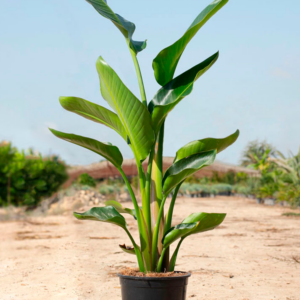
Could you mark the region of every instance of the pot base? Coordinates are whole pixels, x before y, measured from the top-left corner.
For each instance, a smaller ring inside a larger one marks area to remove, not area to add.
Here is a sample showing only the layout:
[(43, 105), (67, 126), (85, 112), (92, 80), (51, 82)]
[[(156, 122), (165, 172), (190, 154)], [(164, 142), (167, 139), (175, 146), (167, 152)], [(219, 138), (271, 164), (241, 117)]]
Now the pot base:
[(188, 279), (191, 275), (189, 272), (184, 275), (169, 277), (142, 277), (128, 276), (120, 274), (117, 274), (120, 279), (121, 288), (122, 296), (122, 300), (186, 300), (186, 293), (187, 289)]

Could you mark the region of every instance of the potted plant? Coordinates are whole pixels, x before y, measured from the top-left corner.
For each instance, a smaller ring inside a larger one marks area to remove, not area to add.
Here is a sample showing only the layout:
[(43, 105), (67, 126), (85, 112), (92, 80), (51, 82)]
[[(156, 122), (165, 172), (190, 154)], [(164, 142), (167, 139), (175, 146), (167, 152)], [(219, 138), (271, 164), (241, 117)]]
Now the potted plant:
[[(172, 225), (173, 211), (179, 189), (185, 179), (204, 167), (213, 163), (217, 154), (235, 142), (239, 134), (238, 130), (231, 135), (222, 139), (209, 138), (192, 141), (178, 150), (172, 165), (164, 173), (162, 168), (164, 131), (164, 123), (168, 114), (181, 100), (192, 92), (194, 82), (210, 68), (218, 58), (218, 52), (180, 75), (174, 78), (175, 69), (186, 46), (197, 32), (228, 0), (215, 0), (200, 13), (180, 39), (160, 52), (153, 61), (153, 67), (156, 80), (161, 86), (150, 102), (147, 102), (143, 81), (137, 58), (137, 54), (146, 48), (146, 41), (139, 42), (132, 39), (135, 25), (112, 11), (105, 0), (87, 0), (100, 15), (112, 21), (125, 37), (136, 70), (141, 96), (141, 101), (127, 88), (109, 64), (100, 56), (95, 64), (99, 75), (101, 94), (113, 110), (107, 109), (99, 105), (80, 98), (72, 97), (60, 97), (60, 103), (64, 108), (85, 118), (109, 127), (121, 135), (133, 152), (138, 170), (142, 206), (140, 207), (129, 181), (122, 168), (123, 157), (119, 149), (114, 145), (78, 135), (65, 133), (50, 129), (55, 136), (95, 152), (107, 159), (118, 169), (126, 184), (135, 209), (126, 208), (116, 201), (107, 201), (105, 207), (95, 207), (83, 213), (74, 213), (75, 217), (81, 220), (91, 220), (110, 223), (123, 228), (131, 241), (132, 246), (120, 245), (121, 249), (127, 253), (135, 255), (141, 276), (129, 276), (119, 274), (123, 300), (148, 299), (166, 299), (179, 300), (185, 299), (187, 281), (190, 273), (174, 272), (176, 261), (181, 244), (188, 236), (213, 229), (223, 221), (226, 213), (214, 213), (196, 212), (185, 218), (180, 224)], [(139, 242), (133, 238), (127, 227), (126, 221), (122, 214), (131, 214), (136, 220), (139, 233)], [(168, 195), (172, 195), (169, 208), (165, 215), (164, 206)], [(148, 164), (146, 173), (141, 164), (148, 158)], [(172, 254), (169, 247), (178, 241), (178, 243)]]

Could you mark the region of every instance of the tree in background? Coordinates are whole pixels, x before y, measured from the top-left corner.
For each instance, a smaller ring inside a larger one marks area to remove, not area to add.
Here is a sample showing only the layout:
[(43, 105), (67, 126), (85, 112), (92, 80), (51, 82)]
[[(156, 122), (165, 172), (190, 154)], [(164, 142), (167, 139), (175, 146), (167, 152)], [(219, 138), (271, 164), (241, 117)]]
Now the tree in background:
[(278, 152), (274, 146), (270, 144), (265, 141), (254, 140), (254, 141), (249, 142), (242, 153), (241, 165), (247, 168), (250, 164), (254, 169), (261, 169), (259, 170), (265, 169), (268, 163), (267, 159), (268, 157), (272, 157), (276, 158), (278, 154)]
[(293, 206), (300, 206), (300, 148), (298, 154), (294, 155), (291, 153), (287, 158), (283, 154), (270, 144), (265, 141), (261, 142), (255, 140), (248, 144), (242, 154), (242, 165), (261, 171), (261, 176), (259, 181), (255, 188), (254, 193), (258, 198), (273, 198), (281, 201), (285, 201), (289, 203)]
[(298, 152), (295, 156), (291, 153), (289, 157), (285, 157), (282, 153), (279, 152), (280, 158), (274, 160), (278, 167), (284, 172), (281, 178), (281, 182), (278, 194), (278, 199), (282, 201), (287, 201), (293, 206), (300, 206), (300, 147)]
[(32, 150), (20, 152), (8, 142), (2, 142), (0, 145), (0, 206), (12, 205), (34, 207), (41, 201), (43, 197), (48, 197), (55, 193), (68, 177), (65, 164), (59, 160), (58, 156), (44, 157), (40, 154), (34, 155)]

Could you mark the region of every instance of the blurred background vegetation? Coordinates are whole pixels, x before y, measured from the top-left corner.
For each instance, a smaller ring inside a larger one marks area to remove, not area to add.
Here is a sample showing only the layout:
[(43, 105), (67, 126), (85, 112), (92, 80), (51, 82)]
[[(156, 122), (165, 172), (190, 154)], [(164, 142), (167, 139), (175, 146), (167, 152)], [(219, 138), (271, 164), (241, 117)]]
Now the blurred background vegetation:
[(34, 153), (30, 148), (28, 151), (20, 151), (7, 142), (2, 142), (0, 145), (0, 206), (7, 206), (11, 205), (16, 206), (26, 206), (30, 208), (36, 207), (37, 204), (44, 198), (53, 195), (66, 180), (68, 177), (65, 164), (56, 156), (44, 157), (38, 153)]
[[(259, 203), (266, 201), (280, 202), (295, 207), (300, 206), (300, 151), (296, 154), (290, 153), (287, 157), (265, 141), (255, 141), (249, 143), (242, 153), (240, 162), (242, 166), (260, 171), (261, 177), (251, 177), (247, 174), (242, 172), (236, 173), (230, 171), (222, 176), (216, 173), (210, 178), (206, 177), (201, 178), (191, 177), (181, 186), (180, 195), (190, 197), (213, 197), (218, 195), (228, 196), (235, 195), (257, 199)], [(71, 190), (93, 190), (109, 199), (119, 199), (120, 195), (125, 199), (130, 200), (129, 193), (121, 178), (110, 178), (103, 180), (96, 180), (86, 173), (81, 174), (68, 190), (64, 190), (60, 187), (68, 178), (66, 165), (56, 156), (44, 157), (38, 153), (34, 153), (31, 149), (27, 151), (20, 151), (7, 142), (1, 142), (0, 147), (0, 206), (25, 206), (29, 208), (35, 208), (41, 200), (48, 198), (60, 189), (64, 191), (63, 195), (69, 195)], [(130, 181), (134, 189), (138, 191), (138, 177), (131, 177)]]

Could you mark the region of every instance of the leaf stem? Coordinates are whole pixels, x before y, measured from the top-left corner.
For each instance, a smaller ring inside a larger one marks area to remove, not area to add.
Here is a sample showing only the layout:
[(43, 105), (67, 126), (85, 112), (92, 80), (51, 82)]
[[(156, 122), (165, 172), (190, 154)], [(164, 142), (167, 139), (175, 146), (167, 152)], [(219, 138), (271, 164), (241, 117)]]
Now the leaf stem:
[[(162, 186), (163, 168), (163, 150), (164, 128), (164, 123), (163, 123), (157, 136), (156, 141), (155, 149), (152, 166), (151, 181), (152, 181), (151, 194), (150, 203), (151, 201), (151, 213), (152, 229), (154, 229), (158, 215), (163, 196)], [(159, 241), (163, 238), (164, 220), (164, 213), (162, 213), (162, 218), (159, 225), (159, 229), (157, 249), (159, 256), (163, 250), (162, 243)], [(156, 267), (155, 266), (155, 262), (153, 262), (152, 268)], [(165, 259), (167, 256), (165, 254)]]
[(170, 229), (171, 227), (173, 213), (174, 207), (178, 192), (183, 181), (177, 185), (174, 190), (171, 202), (170, 203), (169, 209), (167, 214), (165, 227), (164, 229), (164, 233)]
[(136, 72), (139, 85), (141, 97), (142, 102), (147, 108), (147, 102), (144, 85), (142, 76), (139, 64), (137, 58), (136, 53), (129, 47), (130, 52), (133, 60)]
[(140, 271), (142, 272), (146, 272), (146, 268), (145, 267), (143, 257), (140, 249), (136, 243), (135, 242), (132, 236), (126, 227), (124, 229), (129, 237), (133, 245), (133, 247), (134, 247), (138, 262)]
[(152, 263), (155, 264), (156, 264), (157, 258), (157, 247), (159, 231), (159, 226), (160, 222), (163, 212), (164, 205), (167, 198), (167, 195), (165, 195), (160, 206), (159, 212), (158, 214), (157, 221), (154, 228), (152, 243)]
[(179, 249), (185, 237), (181, 238), (174, 252), (170, 261), (168, 272), (169, 271), (171, 272), (174, 271), (176, 262)]
[[(147, 247), (147, 241), (149, 241), (149, 235), (147, 231), (147, 227), (146, 229), (143, 222), (143, 214), (139, 206), (138, 205), (135, 195), (129, 182), (127, 177), (124, 172), (122, 168), (119, 168), (119, 172), (120, 172), (124, 180), (129, 192), (132, 199), (133, 203), (136, 213), (137, 220), (138, 224), (138, 227), (140, 235), (141, 249), (143, 249)], [(145, 271), (145, 266), (143, 270), (139, 269), (143, 272)]]
[(146, 179), (145, 196), (146, 197), (145, 202), (146, 205), (145, 210), (143, 209), (145, 213), (146, 216), (145, 216), (148, 228), (150, 234), (152, 234), (151, 221), (151, 208), (150, 204), (151, 196), (151, 180), (152, 165), (155, 152), (155, 144), (150, 153), (150, 154), (148, 162), (147, 173)]
[(162, 265), (164, 260), (164, 256), (167, 249), (168, 248), (169, 248), (168, 246), (167, 248), (163, 248), (162, 252), (157, 265), (156, 272), (161, 272)]

